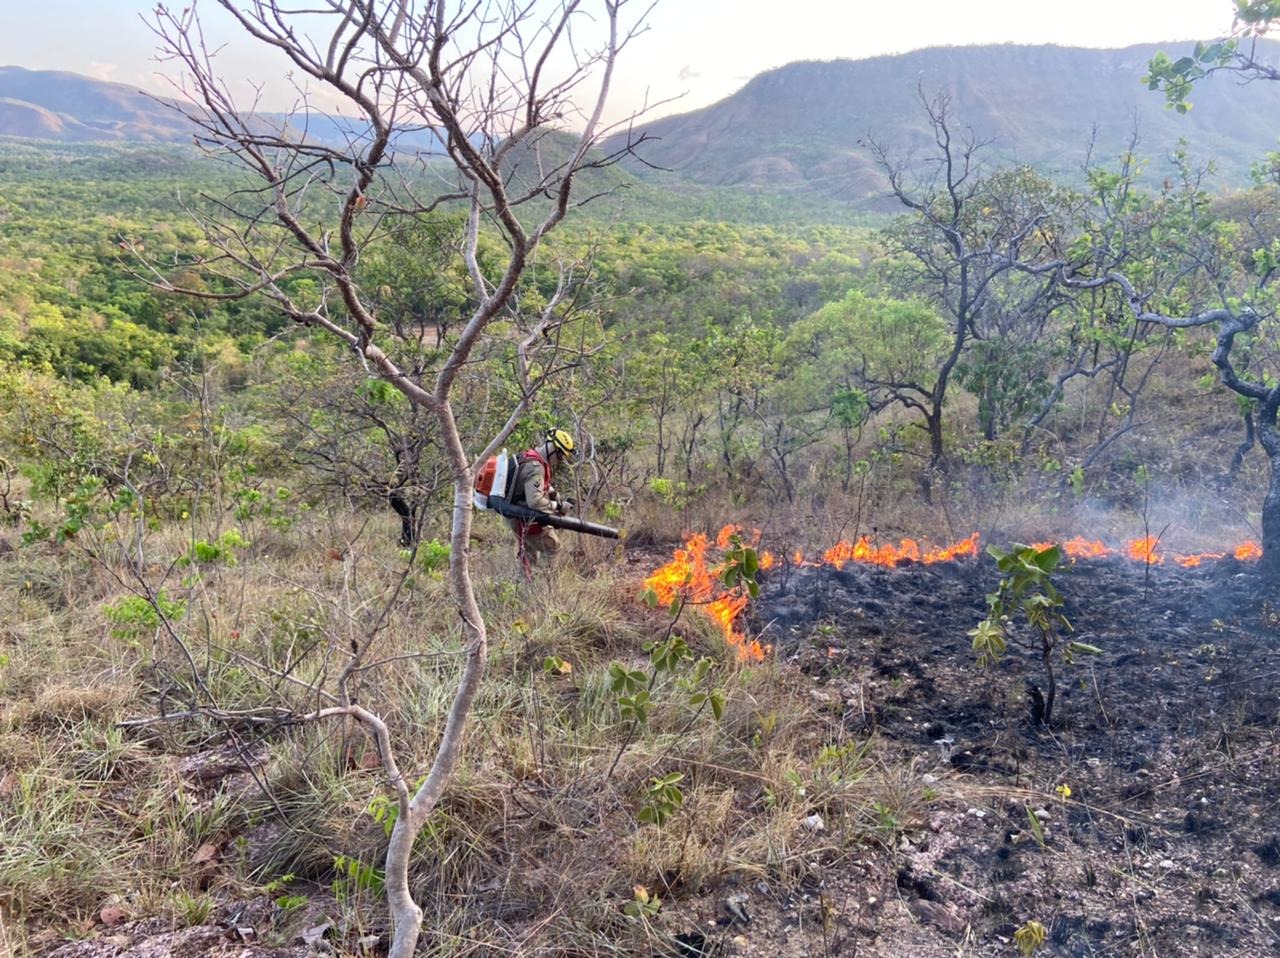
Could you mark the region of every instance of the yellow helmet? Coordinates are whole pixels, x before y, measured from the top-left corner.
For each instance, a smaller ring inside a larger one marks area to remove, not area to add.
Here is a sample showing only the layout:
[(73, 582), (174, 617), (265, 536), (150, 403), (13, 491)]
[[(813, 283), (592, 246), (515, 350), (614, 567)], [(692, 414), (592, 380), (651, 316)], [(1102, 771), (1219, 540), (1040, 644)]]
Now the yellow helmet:
[(573, 438), (569, 433), (561, 429), (553, 428), (546, 433), (546, 441), (548, 446), (558, 451), (567, 458), (573, 455), (575, 446)]

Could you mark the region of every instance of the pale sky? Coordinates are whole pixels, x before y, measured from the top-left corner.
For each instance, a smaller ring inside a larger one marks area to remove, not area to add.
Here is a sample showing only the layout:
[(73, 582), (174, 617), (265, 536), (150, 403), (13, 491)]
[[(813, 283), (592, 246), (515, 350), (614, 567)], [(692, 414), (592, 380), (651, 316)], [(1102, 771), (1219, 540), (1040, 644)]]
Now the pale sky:
[[(989, 43), (1052, 43), (1075, 46), (1120, 47), (1142, 42), (1194, 40), (1220, 35), (1231, 26), (1231, 0), (1073, 0), (1069, 3), (1049, 3), (1042, 0), (673, 0), (659, 0), (650, 18), (651, 30), (633, 43), (620, 63), (611, 106), (615, 116), (627, 113), (648, 97), (652, 101), (683, 96), (654, 115), (694, 110), (730, 95), (754, 75), (797, 60), (856, 59), (932, 46)], [(155, 39), (138, 16), (154, 9), (154, 0), (0, 0), (0, 65), (73, 71), (158, 92), (168, 92), (156, 78)], [(220, 61), (226, 75), (263, 83), (280, 94), (264, 107), (283, 110), (292, 98), (281, 78), (290, 66), (234, 33), (224, 12), (209, 0), (200, 0), (199, 8), (211, 40), (228, 42)], [(179, 10), (185, 0), (171, 0)]]

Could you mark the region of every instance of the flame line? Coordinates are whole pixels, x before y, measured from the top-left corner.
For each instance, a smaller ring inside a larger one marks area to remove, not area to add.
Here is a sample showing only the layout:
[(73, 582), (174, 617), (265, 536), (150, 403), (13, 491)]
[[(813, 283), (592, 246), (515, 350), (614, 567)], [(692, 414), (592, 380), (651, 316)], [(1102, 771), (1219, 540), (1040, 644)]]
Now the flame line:
[[(725, 589), (718, 579), (724, 563), (707, 562), (712, 542), (705, 533), (690, 535), (683, 548), (675, 550), (673, 559), (644, 579), (644, 589), (652, 589), (664, 605), (681, 598), (715, 621), (742, 661), (761, 661), (770, 648), (735, 628), (738, 619), (749, 600), (741, 591)], [(839, 570), (851, 562), (893, 568), (907, 562), (927, 565), (978, 557), (979, 532), (974, 534), (947, 547), (924, 548), (916, 539), (902, 538), (898, 545), (878, 545), (868, 536), (861, 536), (853, 543), (843, 540), (821, 554), (820, 559), (808, 560), (799, 549), (791, 555), (791, 564), (798, 567), (832, 566)], [(1162, 565), (1166, 558), (1157, 550), (1158, 540), (1149, 536), (1127, 541), (1121, 549), (1113, 549), (1100, 540), (1088, 540), (1079, 536), (1057, 543), (1046, 541), (1032, 544), (1041, 549), (1058, 544), (1072, 561), (1122, 556), (1149, 565)], [(1223, 559), (1229, 554), (1241, 562), (1259, 559), (1263, 552), (1257, 543), (1249, 540), (1229, 552), (1170, 553), (1173, 562), (1185, 568), (1196, 568), (1205, 561)], [(715, 547), (722, 551), (729, 549), (735, 534), (754, 546), (761, 538), (760, 530), (752, 530), (748, 537), (738, 525), (724, 526), (715, 537)], [(759, 552), (761, 570), (774, 568), (778, 560), (771, 552)]]

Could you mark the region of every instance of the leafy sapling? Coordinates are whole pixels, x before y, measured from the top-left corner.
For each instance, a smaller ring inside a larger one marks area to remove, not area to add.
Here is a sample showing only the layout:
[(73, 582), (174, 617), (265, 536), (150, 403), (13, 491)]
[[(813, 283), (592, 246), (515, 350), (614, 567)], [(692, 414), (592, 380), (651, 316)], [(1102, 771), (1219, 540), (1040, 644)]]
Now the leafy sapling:
[[(708, 708), (716, 722), (722, 718), (726, 702), (724, 690), (715, 683), (714, 660), (707, 656), (697, 657), (684, 637), (676, 633), (676, 627), (687, 606), (702, 604), (690, 598), (688, 580), (671, 598), (668, 606), (670, 616), (664, 636), (643, 646), (649, 657), (648, 668), (630, 668), (616, 661), (609, 666), (610, 689), (616, 697), (620, 717), (629, 723), (628, 730), (606, 774), (606, 781), (611, 776), (641, 727), (647, 724), (658, 690), (673, 689), (694, 711), (685, 728), (686, 732)], [(760, 566), (757, 551), (736, 535), (730, 538), (721, 564), (715, 574), (733, 592), (742, 591), (752, 598), (759, 595), (757, 576)], [(641, 797), (640, 823), (661, 826), (682, 805), (684, 796), (679, 784), (684, 778), (683, 773), (671, 773), (654, 779)], [(656, 608), (660, 599), (652, 587), (643, 594), (646, 603)], [(560, 663), (549, 659), (543, 667), (550, 672), (555, 671)]]
[[(1057, 544), (1043, 548), (1014, 543), (1007, 553), (993, 547), (987, 551), (995, 558), (1002, 577), (995, 592), (987, 595), (989, 616), (969, 631), (980, 667), (998, 663), (1010, 641), (1030, 652), (1039, 651), (1045, 670), (1048, 688), (1042, 707), (1037, 695), (1032, 714), (1037, 724), (1050, 725), (1056, 694), (1055, 657), (1059, 650), (1065, 663), (1071, 664), (1076, 654), (1100, 654), (1102, 650), (1095, 646), (1075, 641), (1063, 642), (1063, 637), (1073, 629), (1062, 610), (1064, 599), (1049, 578), (1062, 562), (1064, 553)], [(1031, 640), (1024, 639), (1020, 633), (1018, 619), (1035, 635)]]

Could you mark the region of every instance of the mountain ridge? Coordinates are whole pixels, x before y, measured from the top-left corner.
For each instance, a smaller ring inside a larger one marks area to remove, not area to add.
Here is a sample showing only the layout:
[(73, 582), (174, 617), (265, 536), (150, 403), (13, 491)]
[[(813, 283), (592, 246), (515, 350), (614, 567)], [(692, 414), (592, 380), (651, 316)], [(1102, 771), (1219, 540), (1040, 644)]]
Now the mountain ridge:
[[(707, 107), (638, 124), (633, 131), (649, 138), (637, 151), (644, 162), (625, 162), (624, 170), (658, 187), (730, 190), (747, 195), (799, 197), (865, 209), (884, 208), (885, 178), (867, 147), (868, 135), (883, 143), (896, 160), (927, 155), (933, 143), (920, 97), (944, 91), (950, 96), (955, 131), (967, 129), (990, 145), (983, 152), (991, 163), (1026, 163), (1060, 179), (1077, 180), (1091, 144), (1094, 159), (1109, 163), (1126, 148), (1135, 127), (1140, 138), (1138, 149), (1157, 178), (1166, 174), (1163, 158), (1185, 137), (1194, 159), (1217, 162), (1225, 186), (1247, 183), (1250, 165), (1278, 146), (1274, 117), (1280, 116), (1280, 84), (1241, 85), (1219, 76), (1196, 86), (1193, 111), (1184, 116), (1167, 109), (1163, 98), (1140, 83), (1150, 57), (1160, 50), (1176, 55), (1186, 44), (1166, 42), (1103, 50), (1055, 45), (998, 44), (937, 47), (867, 58), (799, 61), (758, 74), (731, 95)], [(37, 71), (0, 66), (0, 136), (60, 142), (190, 142), (194, 131), (187, 120), (163, 101), (127, 86), (62, 71)], [(305, 118), (308, 130), (320, 140), (359, 135), (358, 124), (346, 118), (314, 114)], [(439, 151), (437, 137), (427, 128), (403, 135), (399, 148)], [(1280, 62), (1280, 43), (1264, 42), (1271, 60)], [(296, 122), (282, 114), (263, 114), (264, 123)], [(610, 151), (625, 143), (621, 134), (604, 145)]]
[[(635, 131), (655, 138), (639, 152), (647, 163), (702, 184), (778, 190), (817, 190), (832, 196), (868, 197), (885, 183), (864, 143), (869, 135), (883, 142), (895, 157), (906, 158), (928, 148), (932, 139), (919, 95), (950, 94), (954, 131), (971, 128), (978, 138), (992, 141), (988, 152), (992, 160), (1029, 163), (1057, 176), (1076, 176), (1092, 141), (1094, 157), (1107, 161), (1124, 150), (1136, 123), (1140, 155), (1162, 156), (1186, 136), (1194, 153), (1217, 160), (1228, 183), (1246, 182), (1250, 164), (1277, 147), (1276, 128), (1267, 118), (1280, 115), (1280, 84), (1242, 86), (1220, 76), (1196, 86), (1193, 109), (1185, 116), (1166, 109), (1164, 98), (1141, 83), (1149, 59), (1160, 50), (1176, 53), (1181, 44), (1151, 43), (1107, 50), (1053, 45), (1013, 44), (937, 47), (873, 58), (799, 61), (756, 75), (734, 94), (710, 106), (636, 125)], [(1264, 45), (1272, 60), (1280, 60), (1280, 43)], [(650, 175), (637, 163), (637, 175)]]
[(178, 142), (190, 140), (192, 132), (189, 122), (158, 99), (125, 84), (101, 80), (66, 71), (37, 71), (15, 66), (0, 66), (0, 134), (31, 139), (52, 139), (63, 142)]

